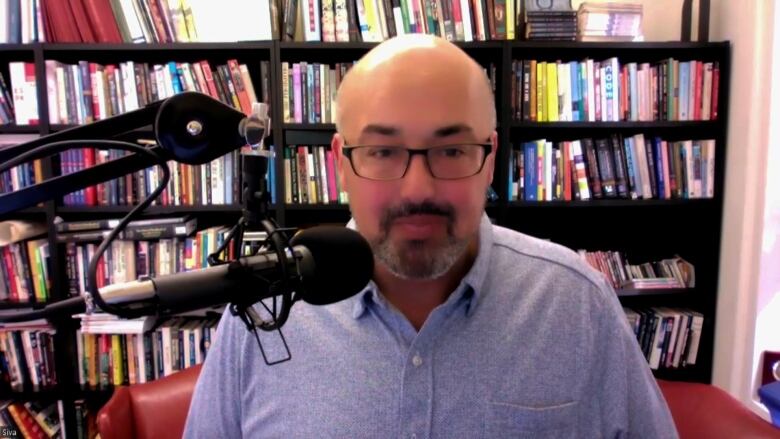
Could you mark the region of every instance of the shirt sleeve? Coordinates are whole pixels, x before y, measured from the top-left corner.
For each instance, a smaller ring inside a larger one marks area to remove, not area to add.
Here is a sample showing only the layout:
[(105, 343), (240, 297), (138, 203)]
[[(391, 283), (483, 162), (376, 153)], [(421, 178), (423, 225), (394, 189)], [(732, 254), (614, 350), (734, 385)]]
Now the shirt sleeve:
[(184, 438), (224, 437), (241, 438), (241, 395), (242, 351), (241, 347), (248, 332), (242, 321), (230, 313), (229, 306), (225, 310), (217, 328), (216, 337), (213, 339), (194, 391), (185, 427)]
[(634, 335), (629, 326), (621, 306), (614, 291), (604, 282), (600, 292), (603, 298), (596, 337), (597, 355), (595, 370), (604, 372), (593, 374), (594, 382), (591, 388), (598, 397), (602, 426), (603, 437), (608, 438), (648, 437), (659, 438), (677, 438), (678, 434), (667, 404)]

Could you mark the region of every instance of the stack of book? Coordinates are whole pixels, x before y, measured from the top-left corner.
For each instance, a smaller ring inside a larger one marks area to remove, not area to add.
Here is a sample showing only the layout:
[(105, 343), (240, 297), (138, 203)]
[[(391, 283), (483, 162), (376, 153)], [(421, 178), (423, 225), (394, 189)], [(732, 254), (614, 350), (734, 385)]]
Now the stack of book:
[(621, 2), (585, 2), (580, 5), (577, 15), (579, 27), (578, 41), (642, 41), (643, 37), (642, 30), (642, 7), (641, 3)]
[(575, 41), (577, 36), (577, 12), (570, 9), (568, 10), (527, 10), (525, 14), (525, 36), (527, 40)]
[(630, 264), (623, 253), (612, 251), (602, 251), (590, 252), (583, 250), (577, 250), (582, 258), (595, 269), (603, 274), (615, 289), (660, 289), (693, 288), (695, 284), (694, 266), (679, 256), (659, 261), (647, 262), (640, 264)]

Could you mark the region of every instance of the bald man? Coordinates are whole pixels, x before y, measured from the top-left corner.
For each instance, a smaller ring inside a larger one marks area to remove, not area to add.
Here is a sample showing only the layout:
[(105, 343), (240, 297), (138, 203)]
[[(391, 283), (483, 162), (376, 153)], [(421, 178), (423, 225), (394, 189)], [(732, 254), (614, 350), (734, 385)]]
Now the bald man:
[[(238, 318), (225, 313), (196, 387), (185, 432), (186, 437), (331, 438), (558, 438), (677, 437), (671, 416), (612, 290), (603, 279), (568, 249), (490, 224), (484, 212), (487, 191), (493, 177), (497, 145), (495, 105), (490, 85), (481, 67), (456, 46), (433, 36), (416, 35), (394, 38), (375, 47), (348, 72), (339, 90), (337, 101), (337, 132), (331, 141), (342, 186), (348, 192), (353, 219), (348, 223), (369, 241), (375, 254), (374, 278), (357, 296), (329, 306), (296, 305), (283, 329), (293, 360), (267, 367), (257, 342)], [(278, 334), (260, 333), (266, 357), (271, 361), (286, 356)]]

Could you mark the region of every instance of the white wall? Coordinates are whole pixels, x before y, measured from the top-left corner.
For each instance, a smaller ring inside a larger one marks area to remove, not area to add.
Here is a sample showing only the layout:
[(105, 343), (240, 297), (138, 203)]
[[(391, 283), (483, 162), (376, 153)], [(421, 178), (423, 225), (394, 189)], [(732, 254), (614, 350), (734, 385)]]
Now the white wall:
[(769, 140), (771, 66), (772, 54), (774, 2), (766, 0), (712, 0), (711, 41), (730, 40), (732, 44), (732, 64), (731, 68), (728, 149), (719, 284), (719, 296), (715, 344), (713, 382), (750, 406), (753, 394), (751, 379), (752, 375), (763, 220), (763, 207), (766, 184), (766, 169)]

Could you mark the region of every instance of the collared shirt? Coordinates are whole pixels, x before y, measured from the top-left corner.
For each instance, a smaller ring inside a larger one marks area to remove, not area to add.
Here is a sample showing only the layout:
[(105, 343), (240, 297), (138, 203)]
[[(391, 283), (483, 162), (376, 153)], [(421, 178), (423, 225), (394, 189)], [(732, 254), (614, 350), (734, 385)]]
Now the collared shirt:
[(563, 247), (494, 225), (484, 215), (479, 230), (479, 252), (470, 270), (444, 303), (433, 310), (419, 331), (371, 283), (358, 295), (324, 307), (296, 303), (282, 331), (293, 359), (268, 367), (263, 354), (270, 363), (287, 355), (279, 333), (258, 331), (263, 348), (238, 318), (225, 311), (194, 392), (184, 437), (319, 438), (558, 438), (677, 437), (671, 415), (611, 287), (574, 252)]

